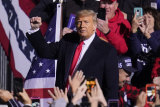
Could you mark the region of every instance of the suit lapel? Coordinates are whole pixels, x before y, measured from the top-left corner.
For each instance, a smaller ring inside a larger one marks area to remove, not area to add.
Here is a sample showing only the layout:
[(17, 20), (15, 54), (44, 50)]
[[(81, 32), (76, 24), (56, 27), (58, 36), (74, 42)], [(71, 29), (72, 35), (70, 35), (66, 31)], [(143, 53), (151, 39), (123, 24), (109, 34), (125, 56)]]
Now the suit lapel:
[(84, 55), (78, 67), (78, 70), (82, 70), (80, 69), (87, 65), (91, 58), (95, 58), (93, 57), (96, 53), (96, 49), (97, 51), (96, 47), (98, 44), (98, 39), (99, 39), (96, 35), (94, 39), (92, 42)]
[(65, 52), (66, 53), (65, 56), (65, 80), (67, 80), (67, 76), (68, 78), (70, 68), (73, 58), (76, 48), (78, 45), (77, 41), (76, 43), (74, 42), (75, 43), (70, 43), (70, 46), (69, 44)]

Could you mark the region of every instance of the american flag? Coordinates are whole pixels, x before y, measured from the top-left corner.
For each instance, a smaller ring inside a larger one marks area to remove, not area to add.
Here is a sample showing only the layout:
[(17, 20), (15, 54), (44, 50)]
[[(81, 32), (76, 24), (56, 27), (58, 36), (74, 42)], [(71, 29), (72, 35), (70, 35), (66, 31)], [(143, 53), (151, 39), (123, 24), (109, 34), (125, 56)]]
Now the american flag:
[[(34, 6), (35, 6), (32, 0), (1, 0), (0, 3), (0, 33), (1, 31), (0, 38), (0, 42), (4, 49), (6, 54), (9, 58), (9, 60), (13, 73), (15, 77), (22, 77), (26, 79), (24, 87), (27, 89), (28, 94), (32, 97), (36, 97), (41, 98), (40, 102), (42, 107), (44, 106), (46, 107), (47, 101), (51, 99), (47, 92), (47, 90), (53, 88), (55, 83), (55, 63), (53, 60), (45, 59), (41, 59), (35, 56), (35, 52), (28, 40), (25, 36), (25, 34), (30, 27), (30, 23), (29, 18), (25, 13), (30, 14), (29, 13)], [(60, 36), (60, 18), (56, 18), (61, 16), (61, 6), (62, 5), (58, 4), (57, 14), (54, 17), (51, 22), (46, 33), (46, 41), (49, 43), (53, 41), (58, 41)], [(55, 34), (56, 32), (56, 36), (55, 38)]]
[[(9, 58), (10, 63), (14, 76), (18, 77), (22, 77), (24, 78), (26, 77), (28, 72), (31, 65), (31, 62), (33, 58), (35, 55), (35, 53), (32, 47), (29, 43), (29, 42), (25, 36), (26, 31), (31, 28), (30, 27), (29, 18), (21, 8), (21, 7), (18, 0), (13, 0), (15, 1), (9, 0), (1, 0), (0, 3), (0, 32), (1, 32), (0, 36), (0, 40), (1, 44), (3, 47), (6, 54)], [(35, 6), (33, 5), (35, 4), (31, 3), (32, 6)]]
[[(35, 57), (32, 64), (31, 69), (30, 69), (26, 78), (26, 79), (24, 87), (29, 95), (34, 98), (41, 98), (41, 106), (48, 106), (46, 105), (47, 103), (45, 102), (52, 100), (49, 95), (48, 92), (48, 90), (53, 90), (53, 88), (55, 85), (55, 72), (56, 68), (55, 65), (55, 61), (50, 59), (46, 59), (37, 57)], [(57, 10), (51, 21), (49, 27), (48, 25), (48, 29), (46, 33), (45, 39), (48, 44), (55, 41), (59, 40), (60, 34), (60, 26), (59, 26), (61, 21), (60, 18), (56, 18), (58, 17), (62, 17), (60, 16), (61, 10), (61, 4), (58, 4), (57, 6)], [(58, 37), (56, 38), (55, 39), (55, 34)]]

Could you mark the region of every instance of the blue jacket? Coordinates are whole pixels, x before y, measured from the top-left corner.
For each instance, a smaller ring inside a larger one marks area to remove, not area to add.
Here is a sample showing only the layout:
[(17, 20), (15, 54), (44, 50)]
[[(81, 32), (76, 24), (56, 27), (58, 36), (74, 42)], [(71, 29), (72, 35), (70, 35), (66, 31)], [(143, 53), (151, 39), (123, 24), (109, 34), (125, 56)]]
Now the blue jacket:
[[(156, 31), (152, 33), (151, 32), (151, 37), (152, 38), (148, 39), (141, 33), (135, 33), (131, 34), (130, 39), (130, 50), (133, 57), (137, 59), (137, 67), (140, 72), (146, 64), (147, 66), (147, 61), (149, 57), (150, 59), (152, 55), (153, 57), (156, 56), (156, 51), (157, 53), (159, 46), (160, 48), (160, 31)], [(142, 58), (139, 57), (144, 57)]]

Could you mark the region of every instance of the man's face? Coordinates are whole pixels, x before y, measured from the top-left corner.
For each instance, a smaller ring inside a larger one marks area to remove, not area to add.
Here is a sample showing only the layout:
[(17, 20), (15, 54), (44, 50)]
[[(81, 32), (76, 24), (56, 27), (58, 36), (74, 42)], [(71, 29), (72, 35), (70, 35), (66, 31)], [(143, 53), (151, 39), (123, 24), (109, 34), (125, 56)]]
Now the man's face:
[(91, 37), (91, 35), (93, 35), (96, 29), (96, 25), (93, 21), (93, 20), (92, 16), (85, 16), (83, 17), (79, 17), (76, 22), (77, 31), (80, 36), (85, 40)]
[(130, 77), (129, 74), (126, 73), (123, 69), (119, 69), (119, 87), (123, 87), (125, 83), (130, 81)]
[(106, 1), (102, 1), (100, 2), (100, 6), (101, 8), (105, 8), (106, 10), (106, 17), (109, 19), (113, 18), (115, 15), (115, 11), (117, 10), (118, 6), (118, 5), (117, 1), (112, 2), (108, 0)]

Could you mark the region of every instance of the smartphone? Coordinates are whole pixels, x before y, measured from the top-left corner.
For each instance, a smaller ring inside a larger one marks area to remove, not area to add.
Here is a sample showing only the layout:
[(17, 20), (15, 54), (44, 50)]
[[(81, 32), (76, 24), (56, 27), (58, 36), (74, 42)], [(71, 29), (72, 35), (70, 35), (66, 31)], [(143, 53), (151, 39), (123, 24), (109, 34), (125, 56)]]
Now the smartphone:
[(147, 84), (146, 87), (146, 102), (150, 104), (154, 103), (156, 99), (156, 85), (154, 84)]
[(95, 87), (96, 85), (95, 78), (93, 77), (89, 77), (87, 80), (86, 84), (87, 86), (87, 92), (91, 93), (91, 89)]
[(135, 7), (134, 10), (134, 14), (137, 13), (136, 17), (138, 18), (139, 17), (143, 16), (143, 9), (140, 7)]
[(14, 81), (13, 87), (14, 91), (13, 89), (14, 93), (15, 94), (13, 95), (18, 96), (17, 93), (22, 92), (23, 92), (23, 79), (21, 78), (14, 78), (13, 83)]
[(40, 107), (40, 97), (31, 97), (32, 103), (32, 107)]
[(109, 99), (108, 102), (108, 107), (119, 107), (119, 100), (117, 99)]
[(104, 20), (105, 20), (105, 16), (106, 16), (105, 13), (106, 15), (106, 11), (105, 8), (99, 8), (98, 11), (97, 18)]

